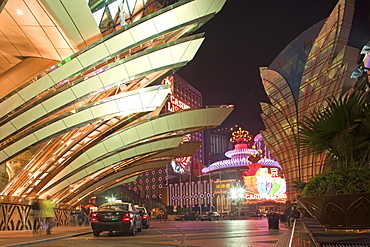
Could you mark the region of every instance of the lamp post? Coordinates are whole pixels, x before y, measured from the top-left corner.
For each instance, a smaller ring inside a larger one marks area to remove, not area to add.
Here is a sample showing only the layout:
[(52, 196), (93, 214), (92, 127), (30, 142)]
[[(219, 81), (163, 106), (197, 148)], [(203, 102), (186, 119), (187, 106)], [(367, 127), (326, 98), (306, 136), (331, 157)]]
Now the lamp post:
[(235, 200), (237, 209), (237, 216), (241, 216), (239, 214), (239, 203), (240, 199), (243, 199), (244, 197), (245, 189), (243, 188), (232, 188), (230, 191), (230, 195), (233, 200)]

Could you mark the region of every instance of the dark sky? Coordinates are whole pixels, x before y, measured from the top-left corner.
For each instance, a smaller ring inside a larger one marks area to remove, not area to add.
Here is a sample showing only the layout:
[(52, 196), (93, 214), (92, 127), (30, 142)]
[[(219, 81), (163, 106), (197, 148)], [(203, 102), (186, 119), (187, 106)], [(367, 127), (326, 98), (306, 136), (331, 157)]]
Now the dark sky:
[(259, 102), (268, 102), (259, 74), (259, 67), (267, 67), (279, 53), (296, 37), (308, 28), (322, 19), (327, 18), (336, 4), (337, 0), (243, 0), (227, 0), (222, 10), (196, 33), (205, 32), (206, 38), (193, 60), (186, 66), (176, 72), (202, 93), (204, 105), (214, 105), (231, 104), (235, 105), (235, 109), (222, 126), (230, 124), (239, 124), (253, 135), (257, 135), (264, 126), (260, 116), (261, 110)]

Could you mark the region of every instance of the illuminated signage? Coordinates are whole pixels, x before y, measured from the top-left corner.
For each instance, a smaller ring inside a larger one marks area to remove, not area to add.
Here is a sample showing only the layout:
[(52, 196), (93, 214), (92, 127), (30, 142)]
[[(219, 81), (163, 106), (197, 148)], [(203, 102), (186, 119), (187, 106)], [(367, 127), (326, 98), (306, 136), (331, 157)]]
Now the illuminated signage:
[(190, 172), (188, 171), (191, 163), (191, 156), (186, 156), (184, 157), (177, 158), (173, 160), (171, 160), (171, 164), (172, 168), (175, 173), (179, 173), (182, 174)]
[(225, 183), (221, 184), (216, 184), (216, 189), (225, 188), (230, 188), (231, 186), (231, 184), (229, 183)]
[(244, 183), (247, 188), (249, 193), (246, 196), (246, 200), (286, 200), (286, 184), (284, 178), (280, 177), (279, 173), (279, 169), (274, 167), (260, 167), (254, 175), (247, 175), (243, 174)]
[(264, 194), (247, 194), (245, 197), (246, 200), (286, 200), (287, 197), (286, 194), (280, 194), (266, 197)]
[(172, 95), (170, 95), (167, 104), (167, 109), (170, 113), (171, 112), (177, 111), (182, 109), (186, 109), (190, 108), (190, 106), (178, 99)]

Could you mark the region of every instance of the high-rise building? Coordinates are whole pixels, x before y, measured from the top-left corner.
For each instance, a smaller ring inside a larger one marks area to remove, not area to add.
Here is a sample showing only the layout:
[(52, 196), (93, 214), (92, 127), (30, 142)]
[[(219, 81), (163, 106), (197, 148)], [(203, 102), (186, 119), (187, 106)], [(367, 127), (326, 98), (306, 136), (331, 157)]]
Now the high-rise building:
[[(204, 146), (203, 131), (191, 133), (184, 136), (183, 140), (187, 142), (193, 142), (199, 146), (194, 155), (189, 156), (179, 157), (168, 162), (166, 166), (161, 168), (150, 171), (140, 174), (136, 180), (123, 184), (126, 188), (134, 192), (143, 198), (162, 202), (167, 205), (169, 204), (168, 198), (169, 198), (167, 187), (170, 184), (179, 182), (181, 176), (185, 176), (187, 178), (191, 176), (197, 177), (204, 162)], [(171, 90), (167, 100), (166, 100), (162, 109), (161, 114), (164, 114), (192, 108), (198, 108), (202, 106), (202, 96), (200, 92), (192, 86), (187, 81), (177, 74), (173, 74), (166, 77), (162, 80), (162, 84), (169, 84)]]
[[(162, 111), (164, 113), (172, 112), (183, 109), (194, 108), (198, 108), (203, 106), (202, 95), (201, 93), (183, 78), (177, 74), (172, 75), (168, 76), (161, 82), (164, 84), (171, 84), (171, 93)], [(190, 169), (193, 176), (198, 176), (200, 171), (200, 167), (204, 164), (204, 135), (203, 130), (199, 132), (192, 133), (185, 136), (187, 141), (191, 141), (200, 142), (200, 146), (195, 154), (191, 158), (188, 163)]]
[(207, 158), (206, 156), (207, 162), (205, 163), (205, 167), (212, 163), (221, 160), (225, 158), (225, 152), (231, 149), (232, 149), (232, 144), (229, 140), (232, 132), (238, 129), (240, 126), (236, 124), (237, 125), (228, 126), (224, 126), (205, 131), (205, 132), (207, 136), (208, 137), (206, 141), (208, 142), (207, 149)]
[[(290, 43), (275, 59), (268, 67), (259, 68), (263, 85), (267, 94), (270, 99), (270, 103), (260, 103), (263, 113), (261, 114), (266, 130), (261, 132), (267, 148), (282, 166), (287, 183), (288, 200), (292, 200), (297, 196), (292, 186), (295, 180), (307, 181), (312, 177), (323, 172), (325, 156), (321, 155), (306, 154), (301, 151), (298, 138), (299, 122), (313, 111), (324, 109), (327, 104), (327, 99), (337, 98), (354, 85), (355, 81), (351, 76), (358, 66), (360, 50), (359, 43), (363, 46), (369, 39), (369, 23), (363, 23), (363, 16), (368, 19), (369, 13), (369, 5), (368, 1), (339, 0), (329, 17), (308, 29)], [(350, 26), (358, 23), (365, 24), (365, 31), (357, 26)]]

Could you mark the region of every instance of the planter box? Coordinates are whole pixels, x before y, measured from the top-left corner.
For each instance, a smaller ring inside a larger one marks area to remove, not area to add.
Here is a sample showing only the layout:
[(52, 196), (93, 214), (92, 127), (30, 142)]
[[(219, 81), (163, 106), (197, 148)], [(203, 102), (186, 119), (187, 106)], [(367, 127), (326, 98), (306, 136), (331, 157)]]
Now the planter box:
[(370, 229), (370, 193), (360, 193), (358, 194), (322, 195), (324, 196), (308, 197), (298, 198), (299, 203), (314, 217), (325, 227), (328, 229), (349, 230), (364, 229)]

